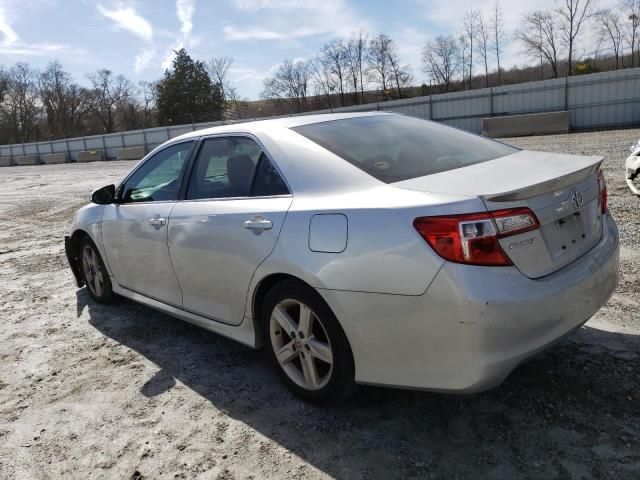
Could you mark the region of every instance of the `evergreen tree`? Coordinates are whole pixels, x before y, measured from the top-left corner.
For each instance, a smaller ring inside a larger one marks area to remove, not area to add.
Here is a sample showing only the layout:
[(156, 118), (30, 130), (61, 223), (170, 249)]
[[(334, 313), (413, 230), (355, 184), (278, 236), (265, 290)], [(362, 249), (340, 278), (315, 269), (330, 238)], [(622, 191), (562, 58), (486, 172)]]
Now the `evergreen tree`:
[(165, 71), (164, 77), (157, 85), (158, 98), (157, 103), (159, 118), (160, 122), (169, 125), (218, 120), (222, 119), (223, 100), (220, 88), (212, 82), (206, 70), (204, 63), (200, 61), (194, 61), (183, 48), (178, 51), (173, 61), (172, 70)]

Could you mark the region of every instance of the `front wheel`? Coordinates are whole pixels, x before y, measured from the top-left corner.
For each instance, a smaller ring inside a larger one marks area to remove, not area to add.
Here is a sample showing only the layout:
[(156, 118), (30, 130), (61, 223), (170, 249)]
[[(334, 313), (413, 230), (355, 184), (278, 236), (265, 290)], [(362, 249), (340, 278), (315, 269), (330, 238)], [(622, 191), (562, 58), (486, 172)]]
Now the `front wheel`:
[(335, 403), (347, 397), (355, 391), (353, 356), (344, 332), (328, 306), (316, 291), (300, 283), (293, 281), (285, 281), (275, 286), (267, 295), (262, 311), (265, 338), (268, 354), (282, 381), (295, 394), (304, 400), (316, 403)]
[(80, 242), (80, 255), (81, 269), (84, 281), (90, 295), (96, 302), (103, 303), (110, 303), (113, 297), (112, 286), (108, 273), (97, 249), (90, 239), (86, 238)]

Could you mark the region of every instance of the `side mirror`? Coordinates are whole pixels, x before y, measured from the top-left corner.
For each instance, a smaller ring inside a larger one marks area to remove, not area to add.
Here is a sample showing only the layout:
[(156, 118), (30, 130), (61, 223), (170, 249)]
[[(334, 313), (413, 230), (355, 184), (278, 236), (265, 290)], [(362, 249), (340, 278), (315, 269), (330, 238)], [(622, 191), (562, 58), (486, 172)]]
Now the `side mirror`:
[(96, 190), (91, 194), (91, 202), (101, 205), (105, 205), (113, 203), (115, 196), (115, 185), (111, 184)]

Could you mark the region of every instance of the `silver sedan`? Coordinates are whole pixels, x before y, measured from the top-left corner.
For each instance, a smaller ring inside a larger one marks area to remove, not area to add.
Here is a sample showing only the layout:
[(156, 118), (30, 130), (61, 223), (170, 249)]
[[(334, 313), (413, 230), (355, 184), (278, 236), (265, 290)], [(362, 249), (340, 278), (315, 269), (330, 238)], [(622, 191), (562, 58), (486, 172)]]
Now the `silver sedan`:
[(95, 302), (109, 302), (118, 294), (266, 352), (286, 387), (308, 402), (335, 402), (348, 396), (360, 383), (462, 393), (476, 392), (497, 386), (524, 360), (558, 341), (587, 321), (609, 299), (617, 284), (618, 238), (616, 226), (607, 209), (607, 193), (599, 157), (529, 152), (429, 121), (394, 114), (367, 113), (305, 116), (216, 127), (174, 138), (148, 154), (119, 184), (106, 186), (92, 193), (92, 203), (78, 210), (64, 246), (79, 287), (85, 285)]

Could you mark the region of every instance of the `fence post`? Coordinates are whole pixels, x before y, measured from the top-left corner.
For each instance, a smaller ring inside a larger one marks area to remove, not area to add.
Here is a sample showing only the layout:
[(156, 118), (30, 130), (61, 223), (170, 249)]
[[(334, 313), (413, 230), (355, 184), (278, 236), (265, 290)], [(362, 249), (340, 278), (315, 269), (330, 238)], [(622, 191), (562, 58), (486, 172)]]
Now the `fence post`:
[(9, 145), (9, 150), (10, 164), (12, 165), (14, 164), (13, 153), (13, 146), (11, 145)]
[(65, 138), (66, 151), (67, 155), (68, 158), (71, 163), (71, 155), (68, 138)]
[(430, 120), (434, 119), (433, 118), (433, 106), (432, 97), (430, 94), (428, 102), (429, 111), (428, 118)]
[(565, 77), (565, 82), (564, 97), (565, 95), (564, 104), (564, 108), (567, 112), (569, 109), (569, 91), (568, 76)]
[(143, 135), (143, 139), (145, 154), (148, 150), (147, 143), (147, 138), (145, 129), (143, 127), (142, 131)]
[(37, 143), (35, 143), (36, 151), (36, 163), (40, 163), (40, 159), (39, 144)]
[(490, 117), (492, 117), (494, 116), (494, 112), (493, 95), (493, 87), (490, 87)]
[(106, 144), (104, 134), (101, 134), (101, 141), (103, 149), (104, 156), (105, 160), (107, 157), (106, 148)]

